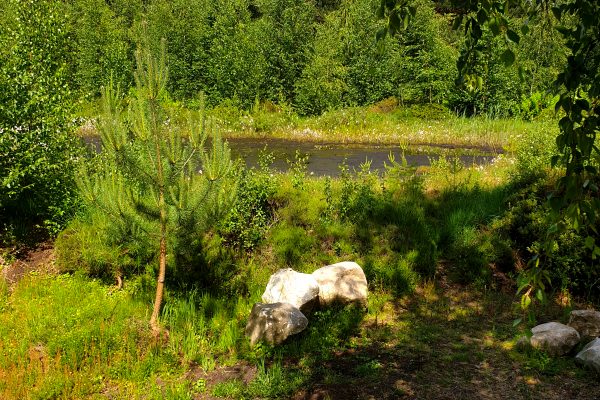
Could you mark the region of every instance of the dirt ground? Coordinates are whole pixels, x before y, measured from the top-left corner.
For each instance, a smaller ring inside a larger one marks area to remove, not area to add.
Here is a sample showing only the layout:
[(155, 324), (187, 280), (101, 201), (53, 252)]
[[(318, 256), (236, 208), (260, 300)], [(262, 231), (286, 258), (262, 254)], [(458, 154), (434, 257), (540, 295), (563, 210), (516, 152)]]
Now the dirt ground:
[(33, 248), (24, 248), (17, 255), (13, 256), (14, 260), (9, 263), (0, 257), (0, 275), (10, 286), (16, 283), (28, 273), (36, 271), (50, 273), (56, 272), (54, 265), (54, 251), (52, 243), (46, 242), (40, 244)]

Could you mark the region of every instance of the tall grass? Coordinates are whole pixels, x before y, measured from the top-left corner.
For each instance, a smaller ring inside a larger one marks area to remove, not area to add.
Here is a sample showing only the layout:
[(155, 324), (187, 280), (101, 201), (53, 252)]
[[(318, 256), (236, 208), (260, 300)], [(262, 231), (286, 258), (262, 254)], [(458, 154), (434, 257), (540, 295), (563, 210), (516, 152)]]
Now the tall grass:
[[(252, 307), (251, 299), (243, 297), (231, 298), (216, 297), (207, 293), (202, 293), (197, 290), (193, 290), (182, 295), (170, 296), (162, 312), (162, 321), (170, 332), (169, 349), (175, 354), (180, 354), (184, 363), (197, 363), (206, 371), (212, 371), (217, 364), (224, 365), (230, 365), (239, 360), (240, 352), (247, 350), (247, 345), (243, 339), (243, 333), (247, 317)], [(257, 295), (252, 298), (256, 300)]]
[(270, 111), (258, 107), (247, 113), (239, 111), (225, 113), (219, 108), (212, 110), (230, 136), (253, 137), (269, 137), (291, 139), (305, 141), (328, 141), (354, 143), (403, 144), (418, 144), (431, 145), (448, 144), (458, 146), (483, 146), (500, 150), (515, 151), (521, 140), (531, 137), (537, 139), (539, 132), (550, 132), (555, 137), (558, 132), (557, 121), (553, 118), (545, 118), (532, 121), (526, 121), (519, 118), (491, 118), (486, 116), (468, 117), (456, 115), (437, 105), (404, 107), (382, 110), (377, 105), (369, 107), (355, 107), (329, 111), (319, 116), (307, 117), (298, 117), (290, 111)]
[[(353, 107), (325, 112), (320, 116), (300, 117), (288, 108), (253, 107), (250, 111), (244, 111), (232, 106), (218, 106), (206, 112), (217, 120), (226, 136), (235, 137), (279, 138), (313, 142), (369, 143), (407, 145), (411, 144), (426, 145), (448, 145), (470, 147), (484, 147), (512, 152), (519, 148), (522, 141), (539, 142), (542, 136), (555, 138), (558, 133), (557, 118), (551, 116), (529, 121), (518, 118), (493, 118), (486, 116), (468, 117), (457, 115), (438, 105), (433, 104), (392, 108), (383, 110), (377, 106)], [(180, 105), (174, 105), (171, 111), (174, 122), (184, 126), (185, 109)], [(79, 134), (89, 136), (94, 135), (94, 130), (87, 124), (80, 129)]]

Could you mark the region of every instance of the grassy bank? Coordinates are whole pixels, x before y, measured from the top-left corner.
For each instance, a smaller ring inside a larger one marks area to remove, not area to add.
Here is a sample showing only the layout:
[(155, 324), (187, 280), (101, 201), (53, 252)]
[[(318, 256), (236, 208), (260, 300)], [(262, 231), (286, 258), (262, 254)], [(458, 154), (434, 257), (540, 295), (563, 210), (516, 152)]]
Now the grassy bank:
[[(135, 238), (112, 238), (121, 245), (113, 250), (101, 241), (109, 223), (93, 210), (76, 220), (57, 240), (57, 268), (69, 274), (57, 275), (32, 274), (0, 293), (0, 398), (7, 399), (137, 398), (141, 399), (266, 398), (369, 398), (464, 398), (512, 398), (596, 398), (600, 395), (593, 376), (575, 366), (571, 358), (551, 358), (540, 352), (515, 350), (515, 342), (535, 321), (515, 327), (511, 322), (521, 315), (515, 304), (513, 277), (522, 261), (510, 236), (514, 219), (527, 226), (510, 204), (519, 201), (514, 195), (530, 187), (513, 178), (527, 172), (514, 158), (501, 157), (493, 164), (469, 169), (443, 157), (423, 174), (415, 175), (413, 168), (396, 159), (381, 176), (364, 169), (353, 175), (343, 168), (339, 179), (308, 178), (300, 161), (287, 174), (274, 174), (268, 169), (247, 171), (238, 203), (226, 221), (202, 238), (202, 258), (185, 267), (174, 261), (169, 272), (167, 296), (161, 319), (167, 333), (156, 338), (147, 327), (155, 283), (152, 250)], [(363, 266), (369, 281), (370, 296), (367, 310), (348, 308), (318, 311), (310, 316), (309, 328), (277, 348), (262, 344), (252, 348), (242, 333), (251, 307), (259, 299), (271, 273), (284, 266), (305, 272), (342, 260), (354, 260)], [(571, 305), (553, 302), (536, 312), (541, 321), (566, 318)], [(113, 265), (120, 265), (126, 279), (122, 290), (114, 287)]]
[[(359, 144), (434, 145), (446, 145), (460, 147), (479, 147), (494, 150), (515, 151), (522, 140), (544, 140), (549, 137), (554, 138), (558, 132), (557, 120), (548, 110), (534, 121), (525, 121), (519, 118), (509, 119), (500, 119), (481, 116), (470, 118), (457, 115), (437, 104), (427, 105), (399, 106), (393, 98), (368, 107), (356, 107), (326, 112), (322, 115), (311, 117), (301, 117), (291, 109), (269, 103), (256, 104), (250, 111), (243, 111), (233, 106), (223, 105), (207, 110), (209, 115), (214, 117), (226, 137), (235, 138), (268, 138), (287, 139), (296, 141)], [(196, 111), (174, 102), (169, 108), (174, 120), (182, 124), (190, 110), (194, 116)], [(91, 103), (81, 115), (85, 118), (93, 118), (98, 114), (97, 107)], [(88, 123), (79, 129), (80, 135), (92, 135), (96, 134), (92, 124)]]

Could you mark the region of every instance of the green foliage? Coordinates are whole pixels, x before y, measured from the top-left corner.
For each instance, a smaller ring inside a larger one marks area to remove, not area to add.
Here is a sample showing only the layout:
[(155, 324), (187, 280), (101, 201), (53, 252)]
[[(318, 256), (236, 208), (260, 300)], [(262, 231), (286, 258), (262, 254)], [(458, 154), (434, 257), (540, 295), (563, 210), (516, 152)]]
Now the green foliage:
[(266, 65), (265, 78), (258, 94), (263, 98), (275, 101), (285, 100), (290, 103), (293, 99), (294, 88), (307, 62), (309, 55), (309, 49), (314, 40), (314, 31), (316, 27), (316, 8), (314, 2), (299, 2), (292, 0), (260, 0), (256, 2), (261, 22), (256, 40), (261, 42)]
[[(494, 229), (502, 236), (508, 238), (512, 247), (526, 258), (541, 254), (533, 259), (539, 263), (543, 263), (543, 268), (532, 268), (529, 273), (538, 275), (530, 275), (520, 280), (523, 293), (528, 289), (532, 279), (539, 279), (537, 283), (543, 285), (542, 289), (554, 291), (567, 291), (572, 294), (586, 298), (592, 301), (597, 300), (597, 288), (600, 277), (597, 261), (592, 259), (591, 255), (585, 244), (585, 238), (580, 235), (573, 228), (565, 230), (553, 236), (551, 244), (552, 252), (541, 252), (542, 248), (546, 246), (547, 234), (554, 222), (553, 216), (549, 213), (546, 198), (552, 187), (552, 181), (545, 175), (530, 176), (528, 180), (515, 184), (512, 195), (507, 198), (508, 209), (499, 220), (494, 223)], [(531, 297), (535, 297), (537, 288), (530, 291)]]
[(133, 80), (131, 72), (133, 68), (133, 48), (127, 30), (126, 18), (104, 1), (98, 0), (81, 0), (72, 3), (71, 25), (67, 27), (73, 34), (75, 43), (73, 51), (74, 55), (73, 60), (76, 85), (82, 95), (92, 99), (100, 94), (100, 88), (109, 84), (111, 79), (125, 87), (130, 86)]
[[(600, 84), (599, 80), (600, 62), (600, 4), (590, 0), (581, 0), (576, 2), (559, 4), (552, 11), (563, 24), (557, 28), (566, 41), (566, 45), (571, 51), (564, 69), (557, 77), (555, 84), (560, 88), (560, 98), (556, 105), (556, 110), (562, 110), (565, 114), (558, 123), (561, 131), (556, 140), (560, 156), (553, 157), (553, 165), (559, 163), (565, 167), (565, 176), (557, 182), (557, 189), (550, 201), (551, 208), (565, 219), (565, 223), (557, 226), (573, 229), (585, 239), (585, 244), (595, 260), (600, 256), (600, 233), (597, 228), (600, 217), (600, 174), (598, 170), (600, 166), (600, 150), (597, 145), (597, 135), (600, 130)], [(568, 17), (575, 18), (579, 22), (575, 28), (568, 25)], [(564, 229), (557, 229), (559, 234)]]
[[(462, 40), (450, 30), (447, 16), (435, 10), (435, 3), (424, 0), (381, 1), (375, 0), (357, 0), (305, 2), (263, 0), (210, 1), (120, 0), (107, 3), (97, 0), (76, 0), (60, 6), (66, 11), (61, 23), (61, 32), (71, 37), (68, 68), (73, 77), (73, 86), (82, 97), (92, 100), (111, 79), (122, 84), (125, 91), (134, 83), (131, 68), (135, 63), (134, 50), (145, 33), (144, 20), (151, 43), (157, 43), (165, 37), (169, 44), (167, 57), (171, 70), (168, 90), (173, 99), (189, 101), (203, 90), (211, 106), (230, 101), (248, 111), (256, 99), (288, 104), (302, 114), (317, 114), (344, 106), (371, 104), (390, 96), (397, 96), (402, 103), (449, 103), (455, 108), (497, 115), (517, 113), (521, 94), (528, 95), (550, 89), (550, 80), (564, 58), (564, 48), (556, 34), (542, 35), (553, 22), (550, 17), (527, 20), (521, 14), (518, 21), (535, 35), (536, 40), (520, 39), (516, 33), (519, 27), (501, 19), (500, 30), (508, 28), (500, 41), (481, 36), (490, 52), (478, 49), (479, 55), (469, 59), (484, 78), (478, 91), (452, 91), (455, 63)], [(505, 70), (501, 58), (510, 59), (516, 56), (522, 68)], [(388, 20), (388, 26), (377, 18), (377, 8)], [(400, 33), (396, 36), (380, 35), (387, 30)]]
[(227, 243), (245, 251), (249, 251), (253, 249), (263, 240), (274, 215), (273, 198), (277, 189), (277, 184), (269, 167), (273, 160), (273, 156), (265, 148), (259, 156), (260, 169), (246, 169), (239, 166), (239, 185), (236, 196), (226, 217), (221, 221), (219, 230)]
[(72, 215), (77, 201), (73, 179), (74, 164), (81, 153), (77, 141), (72, 135), (72, 99), (69, 81), (69, 72), (72, 55), (68, 33), (64, 28), (68, 16), (64, 4), (51, 1), (24, 1), (10, 0), (4, 6), (5, 14), (0, 35), (0, 121), (0, 222), (5, 230), (15, 229), (14, 224), (41, 225), (51, 234), (56, 234), (66, 223)]
[[(565, 112), (559, 122), (560, 132), (556, 139), (559, 155), (552, 157), (552, 166), (560, 164), (564, 167), (564, 176), (557, 180), (557, 188), (549, 200), (550, 207), (554, 214), (554, 222), (547, 231), (547, 236), (538, 252), (551, 258), (556, 246), (556, 238), (572, 229), (585, 239), (585, 247), (590, 251), (592, 259), (597, 259), (600, 254), (597, 225), (600, 213), (598, 168), (600, 153), (595, 143), (600, 124), (598, 100), (600, 89), (598, 75), (600, 60), (598, 47), (600, 30), (599, 4), (592, 0), (580, 0), (569, 2), (553, 2), (542, 0), (526, 3), (495, 0), (485, 1), (455, 2), (464, 11), (456, 15), (453, 26), (456, 30), (464, 24), (465, 43), (457, 62), (460, 83), (468, 94), (477, 96), (482, 93), (486, 81), (484, 76), (491, 68), (481, 68), (481, 61), (490, 38), (504, 45), (497, 50), (502, 52), (494, 58), (509, 67), (515, 63), (516, 57), (514, 49), (531, 29), (530, 20), (539, 33), (556, 21), (562, 23), (555, 28), (563, 37), (568, 54), (565, 65), (555, 60), (560, 59), (561, 47), (556, 32), (546, 36), (551, 46), (539, 46), (530, 40), (525, 47), (526, 56), (534, 56), (519, 71), (519, 78), (530, 80), (529, 97), (533, 94), (537, 85), (544, 85), (537, 80), (536, 73), (559, 72), (553, 86), (561, 94), (554, 110)], [(520, 291), (526, 288), (522, 303), (526, 308), (532, 301), (532, 293), (542, 293), (538, 297), (543, 299), (544, 281), (550, 276), (538, 254), (530, 260), (530, 270), (521, 275)], [(392, 34), (399, 30), (399, 15), (408, 20), (413, 13), (406, 9), (406, 0), (381, 1), (380, 18), (388, 16), (388, 28)], [(553, 17), (547, 12), (551, 8)], [(531, 62), (538, 65), (532, 67)]]
[(296, 105), (301, 114), (317, 114), (343, 106), (371, 104), (395, 94), (404, 102), (440, 102), (449, 91), (454, 73), (453, 61), (455, 52), (448, 43), (448, 33), (444, 19), (434, 13), (433, 4), (425, 1), (410, 2), (416, 11), (415, 19), (418, 23), (411, 27), (397, 39), (388, 38), (379, 44), (386, 49), (382, 52), (374, 38), (376, 33), (382, 26), (373, 13), (376, 1), (347, 0), (342, 2), (339, 9), (326, 15), (324, 23), (318, 26), (311, 57), (296, 85)]
[(114, 219), (97, 208), (88, 207), (88, 209), (78, 215), (58, 236), (55, 242), (56, 264), (59, 272), (66, 273), (82, 272), (89, 276), (102, 278), (110, 282), (117, 282), (117, 278), (128, 277), (143, 273), (146, 265), (156, 259), (157, 246), (149, 240), (143, 231), (133, 226), (123, 226), (115, 223)]
[(149, 349), (151, 338), (145, 334), (140, 321), (144, 316), (146, 307), (143, 303), (130, 298), (126, 292), (113, 292), (98, 282), (78, 276), (32, 276), (19, 283), (11, 295), (11, 307), (0, 314), (0, 370), (7, 385), (0, 387), (0, 395), (6, 399), (61, 398), (82, 398), (91, 396), (103, 387), (104, 383), (117, 378), (129, 381), (146, 380), (151, 374), (171, 365), (167, 357), (158, 359)]
[(316, 244), (314, 238), (308, 235), (306, 231), (300, 227), (292, 226), (290, 227), (280, 227), (273, 230), (272, 239), (274, 246), (276, 246), (276, 254), (279, 261), (283, 264), (292, 267), (299, 265), (301, 261), (306, 259), (312, 247)]

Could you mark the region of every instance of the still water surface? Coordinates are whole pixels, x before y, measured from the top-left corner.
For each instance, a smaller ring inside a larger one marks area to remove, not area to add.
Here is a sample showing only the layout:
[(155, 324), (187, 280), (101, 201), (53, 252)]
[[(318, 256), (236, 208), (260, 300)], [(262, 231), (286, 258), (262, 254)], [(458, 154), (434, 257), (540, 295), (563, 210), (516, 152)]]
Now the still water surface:
[[(371, 162), (371, 169), (382, 171), (391, 153), (399, 163), (403, 153), (409, 165), (416, 166), (429, 166), (432, 160), (437, 160), (441, 154), (454, 153), (453, 157), (458, 157), (465, 166), (480, 165), (489, 163), (500, 153), (491, 149), (458, 148), (450, 146), (430, 146), (425, 149), (414, 147), (403, 148), (398, 145), (356, 144), (332, 143), (317, 143), (277, 139), (239, 138), (229, 138), (228, 141), (234, 158), (240, 158), (250, 167), (257, 166), (260, 152), (266, 148), (268, 152), (275, 156), (274, 169), (281, 171), (287, 170), (289, 166), (288, 161), (294, 161), (297, 150), (302, 155), (308, 155), (307, 173), (319, 176), (338, 176), (340, 172), (339, 166), (345, 161), (351, 171), (359, 169), (361, 164), (368, 160)], [(100, 137), (87, 137), (85, 142), (97, 151), (101, 150)], [(461, 154), (466, 152), (470, 155)]]
[[(408, 147), (403, 150), (400, 146), (368, 144), (352, 145), (337, 143), (320, 144), (280, 139), (260, 139), (250, 138), (246, 139), (228, 139), (234, 157), (242, 158), (248, 166), (257, 166), (259, 153), (267, 146), (267, 151), (273, 153), (275, 160), (273, 167), (277, 170), (283, 171), (288, 168), (287, 160), (293, 161), (297, 150), (302, 154), (308, 154), (308, 172), (318, 176), (339, 176), (339, 165), (345, 161), (351, 171), (359, 169), (361, 164), (367, 160), (371, 161), (371, 170), (384, 170), (384, 162), (387, 162), (391, 153), (399, 163), (403, 153), (409, 165), (418, 166), (429, 166), (432, 160), (436, 160), (440, 157), (440, 153), (454, 153), (465, 166), (479, 165), (489, 163), (499, 154), (493, 152), (489, 149), (460, 149), (455, 148), (450, 150), (446, 147), (428, 147), (425, 155), (421, 149)], [(461, 150), (468, 151), (472, 155), (460, 155)]]

